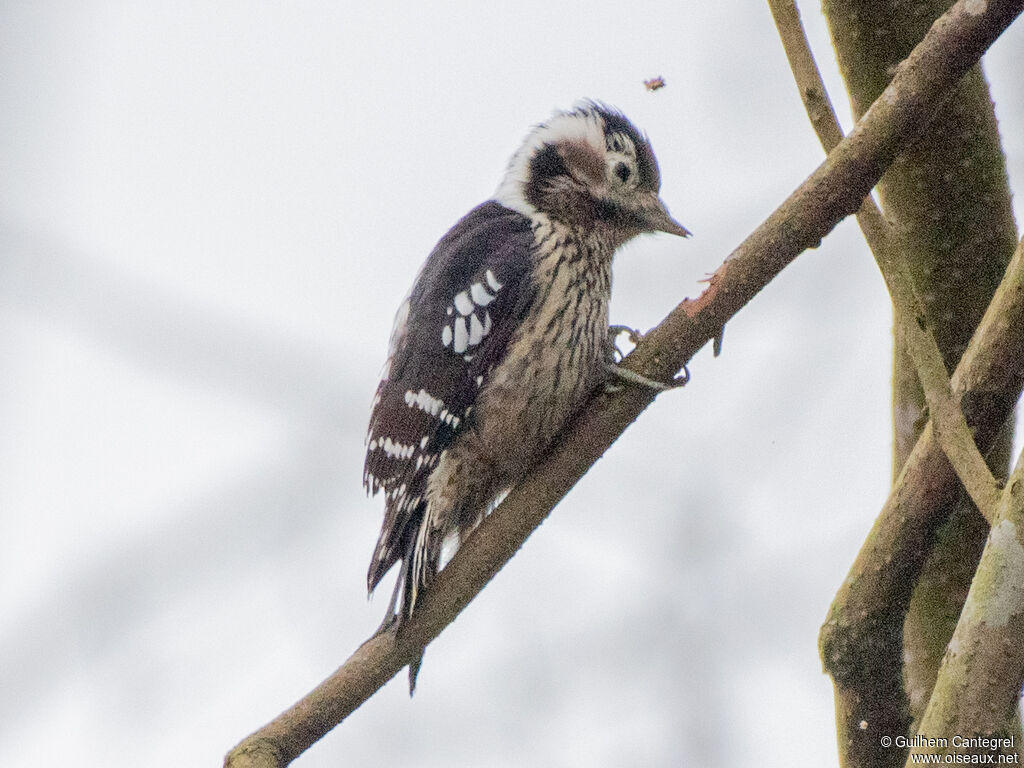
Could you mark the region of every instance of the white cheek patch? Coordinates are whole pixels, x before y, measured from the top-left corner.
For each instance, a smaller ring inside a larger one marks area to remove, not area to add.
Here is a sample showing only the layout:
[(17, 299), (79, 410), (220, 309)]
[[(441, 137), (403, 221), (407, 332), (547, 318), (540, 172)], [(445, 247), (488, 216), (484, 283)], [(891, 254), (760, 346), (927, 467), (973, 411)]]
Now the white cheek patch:
[(567, 142), (582, 142), (598, 150), (605, 146), (604, 121), (591, 104), (583, 106), (571, 112), (558, 112), (545, 123), (538, 126), (528, 135), (523, 144), (510, 161), (506, 174), (494, 196), (494, 200), (506, 207), (530, 217), (537, 213), (537, 209), (526, 199), (524, 188), (530, 177), (530, 162), (545, 145), (557, 145)]
[(486, 309), (495, 299), (497, 293), (504, 287), (489, 268), (485, 273), (483, 280), (475, 282), (467, 289), (456, 294), (451, 304), (446, 307), (446, 316), (451, 318), (441, 329), (441, 340), (442, 346), (464, 356), (467, 362), (471, 361), (474, 350), (488, 335), (492, 328), (492, 317)]

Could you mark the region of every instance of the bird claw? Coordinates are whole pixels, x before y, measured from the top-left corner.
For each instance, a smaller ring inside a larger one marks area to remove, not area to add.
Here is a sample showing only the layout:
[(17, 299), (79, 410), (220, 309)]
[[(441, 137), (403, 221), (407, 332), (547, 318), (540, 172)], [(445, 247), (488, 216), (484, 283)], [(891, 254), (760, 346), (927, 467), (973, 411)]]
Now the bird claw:
[(643, 337), (640, 332), (626, 325), (611, 325), (608, 329), (608, 333), (606, 358), (613, 364), (622, 360), (625, 356), (618, 346), (617, 341), (618, 337), (624, 333), (628, 334), (630, 342), (635, 346), (639, 344)]
[[(661, 392), (667, 391), (685, 385), (689, 380), (689, 372), (684, 364), (683, 369), (683, 374), (667, 382), (658, 381), (618, 365), (625, 357), (616, 342), (618, 336), (624, 333), (628, 334), (631, 343), (635, 346), (639, 345), (644, 335), (631, 327), (623, 325), (610, 325), (608, 331), (606, 358), (606, 370), (619, 380)], [(604, 391), (609, 394), (613, 394), (622, 390), (623, 386), (607, 380), (604, 385)]]

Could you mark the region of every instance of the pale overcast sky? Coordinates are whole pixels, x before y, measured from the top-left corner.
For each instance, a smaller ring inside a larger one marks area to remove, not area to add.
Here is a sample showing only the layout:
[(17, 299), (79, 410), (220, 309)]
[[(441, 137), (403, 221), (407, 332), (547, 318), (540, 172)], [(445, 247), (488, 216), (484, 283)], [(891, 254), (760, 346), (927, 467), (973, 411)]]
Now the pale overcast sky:
[[(686, 242), (663, 235), (634, 241), (617, 257), (612, 321), (648, 329), (685, 296), (823, 159), (800, 104), (765, 3), (711, 3), (275, 3), (247, 2), (4, 3), (0, 9), (0, 733), (0, 766), (217, 765), (232, 745), (303, 695), (344, 660), (379, 623), (388, 594), (367, 603), (364, 575), (380, 524), (383, 501), (366, 499), (361, 486), (363, 433), (395, 309), (434, 242), (467, 210), (492, 195), (508, 159), (532, 124), (586, 96), (618, 106), (649, 134), (662, 167), (664, 200), (695, 236)], [(410, 702), (403, 673), (295, 765), (678, 766), (821, 766), (835, 762), (832, 693), (816, 650), (818, 627), (886, 494), (889, 477), (889, 303), (877, 271), (851, 221), (793, 264), (728, 326), (722, 357), (697, 356), (688, 388), (662, 396), (594, 468), (463, 616), (428, 649), (416, 696)], [(1020, 22), (996, 46), (986, 61), (1018, 203), (1024, 180), (1024, 95), (1018, 78), (1024, 31)], [(847, 128), (850, 122), (817, 3), (804, 3), (805, 20)], [(668, 85), (649, 94), (642, 81), (655, 75)]]

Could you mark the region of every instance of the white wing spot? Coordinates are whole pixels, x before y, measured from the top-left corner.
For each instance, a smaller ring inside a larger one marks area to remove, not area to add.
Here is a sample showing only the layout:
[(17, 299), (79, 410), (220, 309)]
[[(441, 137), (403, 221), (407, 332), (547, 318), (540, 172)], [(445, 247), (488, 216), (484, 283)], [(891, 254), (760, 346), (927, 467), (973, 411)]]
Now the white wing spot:
[(452, 329), (449, 325), (445, 325), (443, 329), (442, 328), (441, 338), (443, 346), (447, 347), (451, 345), (453, 334)]
[(454, 343), (453, 348), (455, 352), (461, 354), (466, 351), (468, 343), (468, 336), (465, 317), (459, 317), (455, 320)]
[(492, 271), (488, 269), (485, 274), (485, 278), (488, 285), (495, 292), (500, 290), (504, 285), (498, 281)]
[(485, 307), (494, 300), (495, 296), (487, 292), (481, 283), (477, 282), (471, 286), (470, 293), (474, 303), (482, 307)]
[(462, 291), (455, 296), (454, 301), (454, 305), (461, 315), (469, 315), (473, 309), (473, 302), (466, 291)]
[(459, 428), (458, 427), (460, 422), (460, 418), (456, 416), (453, 416), (451, 421), (451, 425), (453, 429)]
[(484, 336), (483, 326), (475, 313), (470, 316), (470, 325), (469, 346), (477, 346), (482, 340)]
[(481, 386), (483, 382), (483, 376), (479, 374), (476, 378), (476, 383), (477, 387)]
[(492, 326), (492, 321), (489, 312), (485, 312), (484, 316), (483, 327), (483, 335), (487, 335), (490, 331)]
[(420, 441), (419, 446), (421, 450), (425, 448), (429, 440), (429, 436), (424, 436)]
[(412, 390), (407, 390), (405, 394), (405, 401), (409, 407), (416, 407), (431, 415), (436, 416), (444, 406), (443, 401), (432, 396), (423, 389), (420, 389), (418, 393), (413, 393)]

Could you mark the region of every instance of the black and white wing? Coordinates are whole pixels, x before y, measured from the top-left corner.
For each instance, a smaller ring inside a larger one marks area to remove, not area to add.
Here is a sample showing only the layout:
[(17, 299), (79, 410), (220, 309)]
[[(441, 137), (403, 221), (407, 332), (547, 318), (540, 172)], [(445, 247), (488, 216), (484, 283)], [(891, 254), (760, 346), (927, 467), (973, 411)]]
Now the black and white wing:
[(472, 404), (491, 370), (503, 359), (511, 336), (532, 299), (530, 267), (534, 239), (529, 218), (491, 200), (470, 212), (443, 237), (425, 263), (410, 293), (396, 315), (389, 355), (375, 398), (369, 426), (363, 481), (371, 495), (383, 490), (386, 500), (385, 520), (368, 573), (368, 586), (371, 591), (393, 564), (408, 553), (425, 510), (426, 482), (442, 454), (472, 418)]

